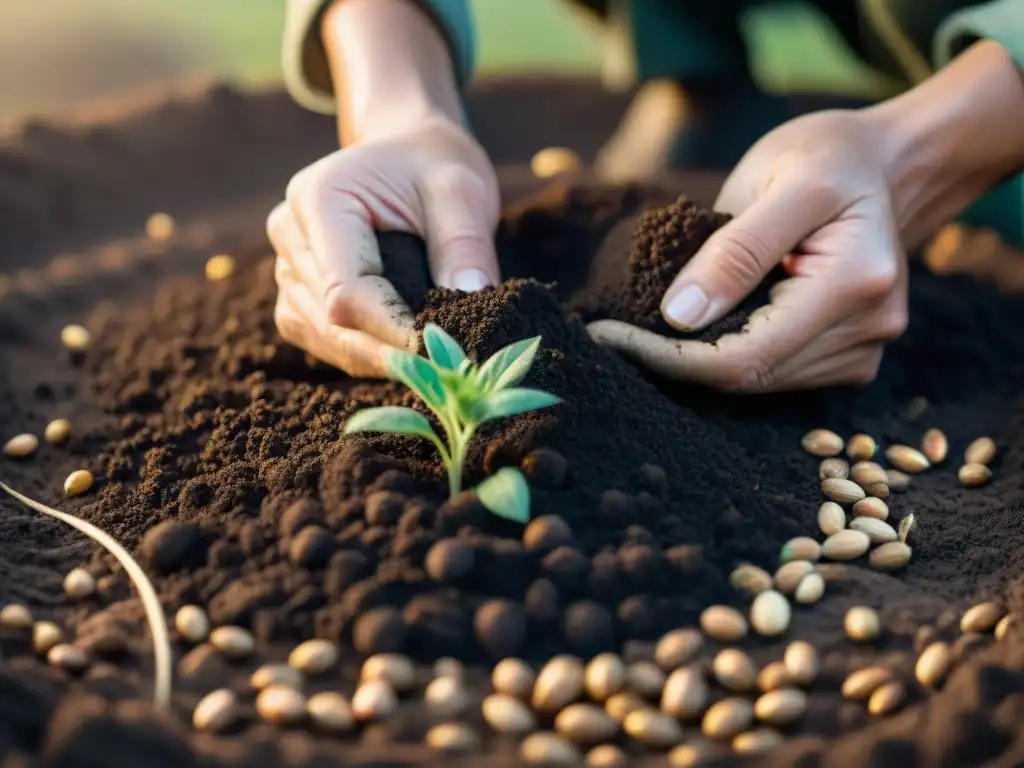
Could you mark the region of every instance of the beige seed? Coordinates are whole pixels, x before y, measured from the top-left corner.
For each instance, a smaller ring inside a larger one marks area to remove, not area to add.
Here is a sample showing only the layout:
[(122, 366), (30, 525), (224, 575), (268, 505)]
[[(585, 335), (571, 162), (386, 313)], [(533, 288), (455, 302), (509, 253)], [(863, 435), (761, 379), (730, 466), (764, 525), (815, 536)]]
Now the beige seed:
[(562, 655), (552, 659), (539, 671), (533, 691), (532, 702), (534, 709), (543, 712), (558, 711), (579, 698), (584, 690), (585, 668), (578, 658)]
[(72, 672), (78, 672), (86, 668), (89, 662), (87, 655), (81, 648), (65, 643), (60, 643), (50, 648), (47, 654), (47, 661), (52, 666)]
[(814, 571), (814, 565), (810, 562), (798, 560), (794, 560), (783, 565), (776, 571), (774, 579), (775, 586), (778, 591), (784, 594), (792, 594), (807, 575)]
[(827, 538), (822, 547), (822, 555), (829, 559), (839, 561), (847, 561), (856, 559), (864, 555), (870, 547), (871, 542), (869, 536), (860, 530), (846, 529)]
[(256, 711), (264, 721), (278, 725), (294, 724), (304, 718), (306, 710), (306, 701), (304, 695), (292, 686), (282, 685), (271, 685), (261, 690), (256, 699)]
[(842, 452), (844, 443), (839, 435), (829, 430), (823, 429), (817, 429), (809, 432), (802, 438), (801, 443), (805, 451), (817, 457), (836, 457)]
[(930, 463), (926, 456), (916, 449), (906, 445), (893, 445), (885, 450), (886, 460), (897, 469), (911, 475), (925, 471), (930, 467)]
[(683, 736), (682, 727), (675, 719), (654, 709), (642, 708), (630, 712), (623, 724), (623, 730), (631, 737), (637, 741), (662, 749), (666, 749), (679, 743)]
[(928, 646), (919, 656), (915, 666), (915, 675), (922, 686), (929, 687), (938, 686), (951, 669), (954, 661), (952, 652), (948, 643), (941, 641), (937, 641)]
[(73, 353), (80, 353), (84, 352), (89, 348), (91, 341), (91, 335), (87, 329), (80, 325), (74, 324), (69, 324), (62, 329), (60, 334), (61, 342), (67, 350)]
[(351, 705), (352, 712), (356, 719), (360, 721), (376, 720), (385, 718), (392, 714), (398, 707), (398, 698), (395, 690), (391, 684), (384, 679), (375, 679), (360, 683), (352, 698)]
[(851, 504), (858, 501), (866, 496), (864, 489), (853, 481), (834, 478), (825, 479), (821, 484), (822, 490), (825, 495), (833, 501), (842, 504)]
[(986, 484), (993, 477), (990, 468), (980, 463), (964, 464), (958, 471), (958, 479), (963, 486), (970, 488), (979, 487)]
[(996, 446), (994, 440), (988, 437), (980, 437), (973, 441), (965, 451), (964, 458), (964, 464), (978, 464), (987, 465), (994, 459), (996, 452)]
[(763, 754), (776, 748), (784, 742), (783, 735), (771, 729), (761, 728), (738, 734), (732, 741), (732, 748), (736, 754)]
[(308, 675), (315, 675), (322, 674), (334, 666), (338, 661), (340, 653), (336, 644), (330, 641), (322, 639), (311, 639), (300, 644), (293, 649), (289, 655), (288, 662), (290, 666)]
[(960, 628), (963, 633), (974, 632), (983, 633), (992, 630), (1003, 617), (1005, 613), (998, 603), (991, 601), (976, 604), (964, 613), (960, 623)]
[(783, 661), (787, 678), (795, 685), (810, 685), (816, 679), (820, 667), (816, 648), (808, 642), (802, 641), (795, 641), (790, 643), (785, 652)]
[(34, 651), (38, 654), (42, 655), (46, 655), (50, 650), (64, 641), (64, 634), (60, 627), (54, 623), (49, 621), (39, 621), (34, 624), (32, 634), (32, 642)]
[(906, 566), (911, 558), (912, 549), (901, 541), (893, 541), (879, 546), (870, 553), (869, 561), (872, 566), (883, 571), (896, 571)]
[(201, 731), (214, 732), (225, 729), (235, 722), (239, 714), (239, 708), (237, 698), (231, 690), (225, 689), (218, 689), (205, 696), (197, 705), (194, 711), (192, 720), (194, 729)]
[(1012, 614), (1007, 614), (996, 624), (994, 631), (994, 637), (997, 642), (1002, 640), (1006, 635), (1012, 625), (1015, 624), (1016, 620)]
[(39, 445), (39, 439), (34, 435), (29, 433), (25, 433), (14, 436), (5, 443), (3, 450), (4, 455), (10, 458), (26, 458), (32, 455), (37, 449)]
[(910, 535), (916, 527), (916, 519), (914, 514), (910, 513), (899, 522), (898, 533), (901, 542), (906, 543)]
[(536, 719), (534, 715), (521, 699), (505, 694), (491, 694), (482, 701), (481, 709), (484, 719), (496, 733), (521, 736), (534, 731), (537, 726)]
[(665, 714), (680, 719), (691, 719), (700, 716), (706, 709), (709, 697), (709, 688), (702, 671), (695, 667), (682, 667), (669, 674), (663, 690), (660, 705), (661, 709)]
[(210, 623), (206, 613), (203, 609), (195, 605), (185, 605), (176, 612), (174, 624), (178, 634), (189, 643), (196, 644), (203, 642), (209, 636), (210, 628)]
[(846, 525), (846, 514), (840, 505), (831, 501), (825, 501), (819, 508), (817, 520), (819, 528), (827, 537), (844, 529)]
[(806, 561), (815, 562), (820, 558), (821, 550), (820, 544), (815, 540), (809, 537), (802, 536), (793, 538), (784, 544), (780, 552), (780, 561), (784, 563), (792, 561)]
[(737, 649), (730, 648), (720, 651), (715, 657), (712, 664), (712, 670), (718, 683), (732, 692), (745, 692), (750, 690), (755, 686), (758, 671), (753, 662), (748, 655)]
[(515, 658), (507, 658), (500, 661), (493, 669), (491, 679), (493, 689), (497, 692), (524, 699), (529, 698), (533, 689), (535, 677), (533, 670), (526, 662)]
[(864, 606), (855, 606), (848, 610), (844, 619), (844, 628), (847, 634), (852, 640), (860, 642), (869, 642), (878, 637), (881, 629), (881, 623), (877, 611)]
[(861, 461), (851, 466), (850, 479), (862, 487), (880, 483), (888, 483), (888, 478), (886, 472), (878, 463), (871, 461)]
[(586, 763), (587, 768), (628, 768), (630, 763), (630, 759), (623, 750), (612, 744), (604, 744), (596, 747), (586, 754)]
[(858, 670), (848, 675), (842, 686), (841, 691), (843, 697), (852, 700), (867, 700), (875, 690), (892, 679), (891, 671), (883, 667), (876, 666)]
[(581, 161), (576, 152), (569, 148), (563, 147), (547, 147), (537, 152), (532, 158), (530, 164), (531, 170), (537, 178), (550, 178), (557, 175), (576, 171), (581, 165)]
[(27, 629), (33, 626), (34, 620), (32, 615), (28, 608), (19, 604), (9, 604), (0, 609), (0, 625), (12, 629)]
[(582, 759), (582, 755), (577, 747), (563, 738), (551, 732), (540, 732), (530, 734), (520, 743), (520, 758), (526, 763), (532, 765), (542, 765), (548, 768), (560, 768), (580, 765)]
[(623, 689), (626, 683), (626, 668), (622, 661), (617, 655), (610, 653), (602, 653), (592, 659), (585, 669), (584, 680), (584, 686), (587, 693), (592, 699), (598, 702), (604, 702), (611, 696)]
[(147, 219), (146, 226), (146, 231), (147, 235), (151, 240), (158, 241), (162, 241), (167, 239), (173, 235), (176, 226), (173, 218), (167, 213), (159, 212), (153, 214)]
[(887, 520), (889, 515), (889, 509), (886, 503), (878, 497), (869, 497), (856, 502), (853, 506), (852, 510), (855, 517), (868, 518), (872, 518), (881, 521)]
[(430, 682), (424, 692), (424, 698), (427, 705), (434, 713), (446, 716), (456, 715), (467, 709), (470, 703), (470, 697), (460, 678), (452, 677), (438, 677)]
[(285, 686), (300, 689), (305, 681), (301, 671), (285, 664), (264, 664), (253, 672), (249, 680), (250, 687), (257, 691), (261, 691), (272, 686)]
[(433, 666), (433, 677), (450, 677), (462, 680), (464, 671), (462, 663), (456, 659), (447, 657), (436, 660)]
[(897, 532), (888, 524), (876, 518), (870, 517), (856, 517), (851, 521), (850, 529), (863, 532), (867, 535), (872, 544), (882, 544), (897, 541), (898, 537)]
[(743, 615), (733, 608), (721, 605), (707, 607), (700, 615), (700, 625), (704, 632), (713, 639), (725, 642), (734, 642), (745, 636), (748, 630), (747, 622)]
[(887, 478), (886, 483), (891, 490), (898, 492), (906, 491), (909, 487), (912, 481), (911, 477), (907, 474), (894, 469), (887, 469), (886, 474)]
[(231, 276), (235, 269), (235, 261), (232, 256), (225, 254), (218, 254), (209, 258), (205, 266), (205, 275), (207, 280), (212, 281), (218, 281), (223, 280)]
[(65, 495), (69, 498), (81, 495), (90, 490), (94, 482), (94, 478), (91, 472), (87, 470), (76, 470), (67, 477), (64, 483), (64, 489)]
[(426, 744), (432, 749), (449, 753), (468, 752), (477, 750), (480, 746), (480, 741), (477, 735), (468, 724), (460, 723), (443, 723), (432, 727), (427, 733), (425, 739)]
[(712, 705), (706, 712), (702, 720), (701, 728), (704, 735), (713, 739), (730, 739), (748, 728), (753, 720), (754, 712), (754, 706), (750, 701), (736, 697), (721, 700)]
[(922, 440), (921, 451), (932, 465), (941, 463), (946, 457), (948, 453), (948, 441), (944, 433), (940, 430), (936, 428), (932, 428), (924, 433)]
[(748, 595), (752, 596), (772, 587), (772, 577), (764, 569), (749, 563), (743, 563), (733, 570), (730, 576), (730, 586)]
[(877, 443), (871, 436), (864, 434), (855, 434), (849, 440), (846, 447), (846, 451), (851, 460), (855, 462), (865, 461), (870, 459), (877, 453)]
[(554, 722), (555, 731), (575, 743), (588, 746), (612, 739), (618, 731), (620, 725), (601, 708), (593, 704), (587, 703), (577, 703), (568, 706), (557, 715)]
[(645, 708), (649, 704), (634, 693), (630, 691), (621, 691), (608, 699), (605, 703), (605, 711), (617, 722), (622, 723), (629, 713), (637, 709)]
[(59, 418), (48, 423), (44, 430), (43, 437), (46, 442), (55, 445), (59, 445), (64, 443), (69, 439), (71, 430), (71, 424), (67, 419)]
[(792, 687), (781, 687), (761, 695), (754, 703), (754, 715), (758, 721), (777, 726), (789, 725), (801, 718), (807, 710), (807, 696), (802, 690)]
[(73, 568), (65, 577), (63, 581), (63, 586), (66, 596), (73, 600), (78, 600), (87, 598), (93, 595), (96, 590), (96, 582), (93, 576), (89, 572), (82, 568)]
[(839, 458), (825, 458), (819, 466), (819, 480), (830, 478), (846, 479), (849, 475), (850, 469), (850, 465), (846, 460)]
[(792, 611), (788, 600), (779, 591), (769, 590), (758, 595), (753, 601), (750, 611), (750, 623), (758, 634), (765, 636), (775, 636), (783, 634), (787, 629), (791, 619)]
[(784, 662), (780, 660), (769, 662), (769, 663), (763, 667), (758, 676), (757, 687), (763, 692), (767, 692), (778, 688), (789, 683), (788, 673)]
[(794, 598), (796, 602), (802, 605), (811, 605), (817, 603), (823, 597), (826, 585), (824, 577), (819, 573), (813, 572), (808, 574), (801, 580), (794, 593)]
[(641, 697), (647, 699), (655, 699), (660, 696), (665, 682), (665, 673), (654, 662), (646, 661), (641, 661), (630, 664), (626, 669), (626, 681), (627, 687)]
[(211, 645), (226, 656), (233, 659), (240, 659), (248, 656), (255, 650), (255, 641), (252, 635), (242, 627), (229, 625), (215, 628), (210, 634), (209, 639)]
[(668, 755), (668, 763), (674, 768), (694, 768), (705, 765), (709, 761), (724, 757), (729, 754), (728, 749), (725, 745), (702, 739), (694, 739), (686, 744), (680, 745), (671, 750)]
[(306, 714), (315, 728), (330, 733), (343, 733), (355, 727), (355, 717), (346, 697), (333, 691), (323, 691), (312, 695), (306, 703)]
[(882, 685), (873, 692), (868, 701), (868, 711), (873, 715), (880, 716), (892, 713), (902, 705), (906, 698), (906, 690), (903, 684), (898, 681), (892, 681)]
[(871, 498), (885, 499), (889, 497), (890, 493), (889, 486), (884, 483), (875, 483), (864, 486), (865, 493)]
[(409, 657), (395, 653), (382, 653), (373, 655), (364, 661), (360, 675), (360, 682), (367, 682), (377, 680), (385, 680), (397, 692), (405, 692), (411, 690), (415, 683), (415, 666)]
[(704, 640), (703, 636), (698, 630), (691, 628), (680, 628), (666, 633), (658, 642), (655, 648), (654, 658), (656, 663), (667, 672), (682, 666), (692, 660), (702, 648)]

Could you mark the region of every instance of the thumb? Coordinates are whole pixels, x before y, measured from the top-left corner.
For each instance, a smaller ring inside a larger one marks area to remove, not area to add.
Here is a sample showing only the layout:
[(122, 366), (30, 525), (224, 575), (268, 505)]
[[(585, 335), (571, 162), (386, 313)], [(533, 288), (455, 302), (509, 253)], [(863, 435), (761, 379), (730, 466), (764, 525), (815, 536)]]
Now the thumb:
[(773, 181), (753, 203), (713, 234), (681, 271), (663, 297), (661, 311), (667, 322), (675, 328), (685, 331), (698, 330), (719, 319), (755, 289), (772, 269), (810, 234), (839, 215), (843, 208), (841, 198), (829, 189), (801, 181)]
[(450, 166), (435, 173), (424, 183), (424, 205), (426, 216), (426, 239), (431, 272), (434, 282), (439, 286), (471, 292), (495, 285), (500, 281), (500, 272), (494, 242), (494, 235), (499, 213), (496, 195), (476, 174), (462, 167)]

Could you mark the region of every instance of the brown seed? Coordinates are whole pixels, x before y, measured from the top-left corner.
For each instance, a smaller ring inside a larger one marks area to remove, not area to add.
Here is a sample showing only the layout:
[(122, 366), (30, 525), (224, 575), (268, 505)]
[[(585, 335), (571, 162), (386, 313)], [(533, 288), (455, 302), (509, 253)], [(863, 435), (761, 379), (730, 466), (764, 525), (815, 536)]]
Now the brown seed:
[(988, 437), (980, 437), (973, 441), (965, 451), (964, 458), (964, 464), (978, 464), (987, 465), (994, 459), (996, 452), (996, 446), (994, 440)]
[(801, 442), (804, 450), (815, 456), (822, 457), (836, 457), (842, 452), (844, 443), (839, 435), (829, 430), (823, 429), (817, 429), (809, 432), (802, 438)]
[(872, 566), (882, 571), (895, 571), (907, 566), (911, 557), (912, 549), (901, 541), (892, 541), (879, 546), (870, 553), (869, 561)]
[(235, 722), (239, 713), (238, 701), (234, 693), (227, 689), (218, 689), (205, 696), (197, 705), (193, 713), (193, 726), (196, 730), (212, 732), (223, 730)]
[(814, 571), (814, 565), (806, 561), (795, 560), (787, 563), (782, 566), (776, 571), (774, 579), (775, 586), (778, 591), (784, 594), (792, 594), (807, 575)]
[(48, 423), (44, 430), (43, 436), (45, 441), (54, 445), (59, 445), (65, 443), (69, 438), (71, 430), (71, 424), (67, 419), (59, 418)]
[(772, 577), (763, 569), (748, 563), (743, 563), (733, 570), (730, 576), (730, 584), (733, 588), (752, 596), (772, 587)]
[(50, 648), (47, 654), (47, 661), (52, 666), (72, 672), (79, 672), (88, 666), (89, 660), (85, 651), (73, 645), (65, 643), (60, 643)]
[(61, 342), (68, 351), (75, 353), (80, 353), (84, 352), (89, 348), (91, 341), (91, 335), (87, 329), (80, 325), (74, 324), (69, 324), (62, 329), (60, 334)]
[(701, 724), (703, 734), (709, 738), (716, 739), (730, 739), (748, 728), (753, 720), (754, 712), (754, 705), (749, 701), (735, 696), (718, 701), (706, 711)]
[(789, 540), (782, 548), (780, 554), (780, 562), (785, 563), (791, 561), (806, 561), (815, 562), (820, 558), (821, 550), (820, 544), (815, 540), (809, 537), (801, 536)]
[(784, 742), (783, 736), (776, 731), (764, 727), (738, 734), (732, 741), (732, 749), (738, 754), (762, 754), (778, 747)]
[(655, 649), (655, 660), (663, 670), (667, 672), (687, 664), (700, 650), (703, 644), (703, 636), (698, 630), (691, 628), (681, 628), (666, 633), (658, 642)]
[(847, 443), (846, 451), (851, 460), (856, 462), (869, 460), (874, 456), (877, 451), (877, 443), (871, 436), (864, 434), (854, 434)]
[(994, 631), (994, 637), (997, 642), (1002, 640), (1012, 625), (1016, 624), (1016, 620), (1013, 614), (1007, 614), (996, 624)]
[(311, 639), (300, 644), (293, 649), (289, 655), (288, 662), (290, 666), (308, 675), (317, 675), (325, 673), (336, 664), (340, 656), (340, 652), (337, 645), (329, 640), (321, 639)]
[(426, 744), (432, 749), (449, 753), (468, 752), (476, 750), (480, 747), (480, 741), (477, 735), (469, 725), (462, 723), (443, 723), (433, 726), (427, 733), (425, 739)]
[(783, 661), (787, 679), (796, 685), (810, 685), (816, 679), (819, 669), (819, 662), (816, 648), (808, 642), (802, 641), (795, 641), (790, 643), (785, 652)]
[(923, 687), (935, 687), (939, 685), (951, 669), (954, 661), (952, 652), (947, 642), (938, 641), (933, 643), (920, 654), (915, 666), (915, 676)]
[(754, 714), (757, 720), (772, 725), (780, 726), (792, 724), (803, 716), (807, 708), (807, 695), (802, 690), (792, 687), (782, 687), (763, 694), (754, 702)]
[(960, 628), (963, 633), (972, 632), (984, 633), (992, 630), (1004, 616), (1005, 612), (998, 603), (990, 601), (977, 604), (965, 612), (960, 622)]
[(262, 690), (258, 695), (256, 701), (256, 709), (261, 718), (268, 722), (279, 725), (296, 723), (304, 718), (306, 710), (306, 703), (305, 696), (294, 687), (285, 685), (270, 685)]
[[(360, 682), (365, 683), (377, 680), (384, 680), (397, 692), (401, 693), (411, 690), (415, 684), (415, 667), (410, 658), (401, 654), (393, 653), (381, 653), (369, 657), (363, 663), (360, 674)], [(332, 661), (328, 657), (325, 661)]]
[(178, 634), (189, 643), (196, 644), (206, 641), (210, 631), (210, 624), (206, 612), (197, 605), (185, 605), (176, 612), (174, 623)]
[(271, 686), (288, 686), (298, 689), (302, 687), (304, 680), (302, 673), (286, 664), (265, 664), (254, 671), (249, 680), (250, 686), (255, 690), (260, 691)]
[(889, 510), (887, 504), (879, 498), (875, 497), (869, 497), (856, 502), (853, 506), (852, 510), (855, 517), (871, 518), (883, 521), (887, 520), (889, 515)]
[(775, 636), (783, 634), (787, 629), (791, 620), (792, 610), (788, 600), (779, 591), (769, 590), (759, 594), (753, 601), (750, 611), (750, 623), (758, 634), (765, 636)]
[(546, 147), (534, 154), (530, 163), (531, 170), (537, 178), (548, 178), (565, 173), (570, 173), (578, 169), (581, 164), (581, 159), (573, 149), (563, 147)]
[(940, 430), (936, 428), (932, 428), (924, 433), (922, 440), (921, 451), (932, 465), (939, 464), (946, 458), (948, 451), (948, 441), (944, 433)]
[(877, 483), (864, 486), (865, 493), (872, 498), (884, 499), (888, 498), (890, 494), (888, 485), (884, 483)]
[(679, 743), (683, 735), (682, 727), (675, 719), (656, 710), (648, 708), (642, 708), (630, 712), (623, 724), (623, 730), (635, 740), (658, 748), (665, 749)]
[(748, 630), (747, 622), (743, 615), (733, 608), (722, 605), (715, 605), (704, 610), (700, 616), (700, 625), (704, 632), (713, 639), (725, 642), (734, 642), (745, 636)]
[(505, 694), (523, 699), (528, 699), (532, 692), (536, 676), (530, 666), (520, 659), (512, 658), (503, 659), (494, 667), (491, 678), (492, 686), (496, 692)]
[(680, 745), (671, 750), (668, 755), (668, 762), (674, 768), (693, 768), (704, 765), (709, 761), (724, 757), (729, 754), (729, 748), (722, 744), (702, 739), (694, 739), (686, 744)]
[(852, 640), (860, 642), (868, 642), (877, 638), (881, 630), (881, 623), (876, 610), (863, 606), (855, 606), (848, 610), (844, 619), (844, 627), (847, 634)]
[(604, 744), (596, 747), (588, 752), (585, 763), (588, 768), (627, 768), (630, 763), (630, 758), (623, 750), (612, 744)]
[(451, 716), (459, 714), (468, 708), (470, 703), (470, 697), (464, 686), (461, 678), (455, 677), (438, 677), (430, 682), (424, 692), (424, 700), (433, 713), (445, 716)]
[(550, 712), (560, 710), (580, 697), (584, 690), (585, 668), (578, 658), (563, 655), (553, 658), (542, 668), (537, 677), (533, 692), (532, 701), (534, 709), (543, 712)]
[(252, 635), (242, 627), (229, 625), (215, 628), (210, 634), (209, 641), (212, 646), (226, 656), (233, 659), (240, 659), (249, 656), (255, 648), (255, 641)]
[(960, 661), (965, 660), (987, 643), (986, 635), (978, 632), (968, 632), (961, 635), (952, 646), (951, 650), (955, 661)]
[(988, 466), (978, 463), (972, 463), (961, 466), (958, 472), (958, 479), (963, 486), (968, 488), (979, 487), (986, 484), (992, 478), (992, 473)]
[(898, 537), (897, 533), (891, 526), (879, 519), (872, 517), (856, 517), (851, 521), (850, 529), (863, 532), (868, 535), (871, 544), (881, 544), (897, 541)]
[(935, 626), (925, 624), (918, 627), (915, 633), (913, 648), (915, 653), (919, 654), (933, 642), (938, 639), (939, 633)]
[(628, 714), (634, 710), (644, 708), (648, 706), (646, 702), (634, 693), (630, 691), (621, 691), (608, 699), (605, 703), (605, 711), (617, 722), (622, 723)]
[(435, 678), (444, 677), (451, 677), (462, 681), (464, 671), (462, 663), (456, 659), (449, 657), (443, 657), (434, 662), (432, 671)]
[(899, 522), (898, 533), (899, 537), (902, 542), (906, 543), (910, 535), (916, 527), (916, 519), (914, 514), (910, 513)]
[(65, 495), (69, 498), (75, 497), (84, 494), (93, 487), (94, 479), (92, 473), (87, 470), (76, 470), (67, 477), (64, 482), (64, 489)]
[(862, 487), (850, 480), (845, 480), (834, 478), (823, 480), (821, 484), (823, 493), (829, 498), (834, 501), (841, 504), (851, 504), (858, 501), (866, 496), (865, 492)]
[(850, 479), (862, 487), (879, 483), (888, 483), (887, 473), (878, 463), (871, 461), (861, 461), (851, 466)]
[(715, 656), (712, 665), (712, 669), (716, 679), (723, 687), (735, 692), (747, 692), (755, 686), (758, 671), (750, 657), (738, 649), (729, 648), (721, 651)]
[(526, 763), (532, 765), (543, 765), (549, 768), (559, 768), (579, 765), (583, 758), (577, 747), (563, 738), (551, 732), (539, 732), (530, 734), (520, 743), (520, 758)]
[(34, 620), (32, 615), (28, 608), (19, 604), (12, 603), (5, 606), (0, 611), (0, 625), (13, 629), (27, 629), (33, 626)]
[(37, 450), (39, 443), (38, 438), (32, 434), (25, 433), (17, 435), (9, 439), (5, 444), (3, 448), (4, 455), (11, 458), (26, 458), (30, 456)]
[(320, 730), (330, 733), (344, 733), (354, 728), (356, 720), (348, 700), (337, 692), (325, 691), (310, 696), (306, 704), (306, 712), (312, 724)]
[(763, 692), (771, 691), (788, 684), (789, 680), (788, 673), (784, 661), (780, 660), (770, 662), (763, 667), (758, 676), (757, 683), (757, 687)]
[(897, 469), (908, 474), (916, 474), (924, 471), (930, 467), (930, 463), (925, 455), (916, 449), (906, 445), (893, 445), (885, 450), (886, 460)]
[(797, 603), (804, 605), (811, 605), (817, 603), (823, 596), (825, 589), (825, 578), (819, 573), (813, 572), (808, 574), (801, 580), (794, 593), (794, 598)]
[(520, 736), (536, 730), (537, 725), (535, 716), (521, 699), (505, 694), (491, 694), (484, 699), (481, 706), (482, 714), (485, 720), (497, 733)]
[(846, 460), (839, 458), (825, 458), (819, 466), (819, 480), (823, 480), (829, 478), (845, 479), (849, 477), (850, 465)]
[(841, 691), (843, 697), (852, 700), (867, 700), (875, 690), (892, 679), (891, 671), (883, 667), (876, 666), (858, 670), (850, 674), (843, 683)]
[(911, 477), (907, 474), (894, 469), (888, 469), (886, 472), (887, 479), (886, 484), (892, 491), (899, 492), (906, 491), (909, 487), (912, 481)]
[(868, 711), (873, 715), (879, 716), (889, 714), (898, 709), (904, 702), (906, 698), (906, 691), (904, 685), (898, 681), (891, 681), (880, 686), (871, 694), (868, 703)]
[(846, 525), (846, 514), (840, 505), (831, 501), (825, 501), (819, 508), (817, 520), (819, 528), (827, 537), (844, 529)]
[(555, 731), (576, 744), (591, 745), (612, 739), (618, 731), (620, 725), (601, 708), (593, 704), (587, 703), (577, 703), (568, 706), (557, 715), (554, 722)]
[(654, 662), (646, 661), (641, 661), (630, 664), (626, 669), (626, 680), (627, 687), (641, 697), (648, 699), (655, 699), (661, 695), (665, 680), (665, 673)]
[(584, 686), (587, 693), (592, 699), (598, 702), (603, 702), (616, 693), (623, 689), (626, 683), (626, 668), (621, 659), (617, 655), (610, 653), (602, 653), (592, 659), (585, 669)]
[(680, 719), (689, 719), (699, 717), (706, 709), (709, 697), (709, 688), (702, 671), (695, 667), (682, 667), (670, 673), (665, 683), (660, 704), (661, 709), (665, 714)]
[(862, 531), (847, 529), (828, 537), (822, 547), (822, 555), (829, 559), (839, 561), (847, 561), (856, 559), (864, 555), (870, 547), (870, 537)]
[(351, 705), (352, 713), (358, 721), (368, 721), (382, 719), (392, 714), (398, 708), (398, 698), (395, 690), (386, 679), (374, 679), (361, 683), (352, 697)]
[(89, 572), (82, 568), (73, 568), (64, 578), (63, 585), (65, 593), (70, 599), (75, 600), (84, 599), (93, 595), (96, 590), (96, 583), (94, 578)]
[(45, 621), (40, 621), (35, 623), (33, 627), (32, 638), (33, 648), (36, 653), (42, 655), (46, 655), (51, 649), (64, 641), (64, 634), (60, 627), (53, 622)]

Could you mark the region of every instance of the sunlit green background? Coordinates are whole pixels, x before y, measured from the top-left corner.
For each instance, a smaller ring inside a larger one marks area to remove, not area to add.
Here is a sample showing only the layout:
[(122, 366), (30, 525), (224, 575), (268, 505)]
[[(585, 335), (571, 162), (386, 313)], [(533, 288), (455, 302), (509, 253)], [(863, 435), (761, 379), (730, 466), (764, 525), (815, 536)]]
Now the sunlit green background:
[[(213, 76), (248, 84), (265, 84), (279, 79), (279, 39), (285, 0), (7, 0), (0, 4), (0, 117), (8, 119), (41, 114), (167, 81)], [(598, 73), (600, 66), (600, 42), (578, 15), (556, 0), (472, 0), (477, 18), (481, 50), (481, 74), (533, 71)], [(746, 21), (757, 78), (772, 89), (806, 88), (876, 94), (882, 84), (851, 57), (839, 40), (814, 13), (796, 6), (759, 11)]]

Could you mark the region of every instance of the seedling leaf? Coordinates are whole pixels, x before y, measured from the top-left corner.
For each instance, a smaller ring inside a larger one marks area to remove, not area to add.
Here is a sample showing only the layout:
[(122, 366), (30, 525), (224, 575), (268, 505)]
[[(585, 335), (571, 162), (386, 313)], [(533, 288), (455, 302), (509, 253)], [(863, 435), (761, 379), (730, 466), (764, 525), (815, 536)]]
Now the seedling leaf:
[(395, 406), (385, 406), (364, 409), (357, 412), (348, 419), (344, 428), (344, 434), (350, 434), (356, 432), (382, 432), (426, 437), (431, 438), (435, 435), (429, 421), (420, 413), (410, 408)]
[(535, 389), (514, 387), (494, 392), (474, 404), (473, 413), (475, 420), (482, 422), (523, 413), (554, 405), (561, 402), (560, 398), (550, 393)]
[(440, 368), (448, 370), (459, 370), (462, 363), (466, 360), (466, 356), (460, 345), (447, 333), (434, 323), (426, 324), (423, 334), (427, 352), (432, 362)]
[(497, 352), (482, 365), (478, 375), (478, 380), (485, 391), (495, 391), (514, 386), (523, 380), (534, 360), (542, 338), (538, 336), (508, 345)]
[(476, 491), (481, 503), (490, 511), (496, 515), (512, 521), (524, 524), (530, 520), (530, 494), (528, 486), (521, 473), (514, 467), (504, 467), (478, 485)]
[(447, 402), (447, 393), (437, 369), (431, 362), (420, 356), (396, 349), (390, 349), (387, 359), (387, 370), (392, 377), (399, 380), (419, 395), (435, 411), (443, 409)]

